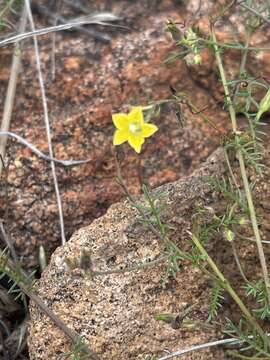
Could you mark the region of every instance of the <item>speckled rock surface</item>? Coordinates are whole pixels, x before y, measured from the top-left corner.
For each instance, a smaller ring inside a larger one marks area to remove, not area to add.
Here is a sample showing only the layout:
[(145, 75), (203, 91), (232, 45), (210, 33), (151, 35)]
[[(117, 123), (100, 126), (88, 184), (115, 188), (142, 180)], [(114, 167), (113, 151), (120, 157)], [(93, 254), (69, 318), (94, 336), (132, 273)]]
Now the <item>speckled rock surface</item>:
[[(69, 326), (80, 333), (103, 360), (112, 359), (127, 360), (144, 359), (148, 355), (153, 354), (161, 356), (165, 349), (174, 350), (207, 341), (217, 336), (213, 330), (201, 330), (189, 331), (182, 329), (173, 329), (171, 325), (156, 321), (154, 317), (159, 313), (178, 313), (187, 304), (196, 304), (189, 317), (202, 323), (206, 320), (208, 311), (207, 302), (209, 298), (209, 291), (206, 278), (199, 272), (188, 266), (183, 266), (175, 279), (170, 278), (163, 282), (166, 266), (162, 264), (151, 268), (120, 274), (93, 277), (87, 276), (87, 271), (80, 268), (70, 269), (67, 265), (65, 259), (79, 260), (80, 256), (87, 253), (91, 256), (92, 270), (101, 271), (123, 268), (158, 258), (162, 251), (162, 244), (140, 221), (139, 214), (125, 201), (111, 206), (106, 215), (96, 220), (88, 227), (82, 229), (74, 235), (65, 247), (57, 249), (37, 286), (38, 293), (43, 299), (65, 322)], [(224, 172), (223, 152), (219, 150), (210, 157), (205, 165), (188, 178), (157, 188), (166, 194), (164, 200), (167, 206), (163, 216), (174, 228), (171, 235), (178, 245), (183, 249), (187, 246), (188, 236), (186, 230), (190, 229), (191, 215), (198, 204), (210, 204), (213, 196), (203, 177), (217, 175)], [(69, 345), (62, 333), (32, 304), (28, 340), (31, 360), (56, 360), (60, 354), (69, 350)], [(185, 355), (182, 359), (226, 359), (221, 349), (215, 349)]]

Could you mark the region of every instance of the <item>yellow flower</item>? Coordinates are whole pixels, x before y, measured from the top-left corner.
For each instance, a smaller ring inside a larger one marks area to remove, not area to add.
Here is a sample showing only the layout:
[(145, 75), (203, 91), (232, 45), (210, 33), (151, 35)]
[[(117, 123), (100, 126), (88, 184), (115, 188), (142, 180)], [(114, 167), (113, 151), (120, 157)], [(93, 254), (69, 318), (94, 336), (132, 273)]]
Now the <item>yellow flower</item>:
[(122, 113), (113, 114), (112, 119), (116, 129), (113, 140), (113, 145), (119, 145), (127, 141), (134, 150), (138, 153), (140, 153), (142, 144), (144, 143), (144, 139), (154, 134), (158, 129), (155, 125), (144, 122), (143, 111), (142, 113), (143, 107), (137, 106), (139, 107), (133, 107), (128, 114)]

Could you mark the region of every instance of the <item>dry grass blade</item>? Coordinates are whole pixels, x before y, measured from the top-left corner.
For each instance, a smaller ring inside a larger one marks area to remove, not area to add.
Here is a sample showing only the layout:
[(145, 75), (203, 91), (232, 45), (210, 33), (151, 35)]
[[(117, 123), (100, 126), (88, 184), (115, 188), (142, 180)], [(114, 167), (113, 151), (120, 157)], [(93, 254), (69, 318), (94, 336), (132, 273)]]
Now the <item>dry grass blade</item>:
[(6, 232), (2, 221), (0, 221), (0, 228), (1, 236), (10, 252), (12, 257), (14, 261), (18, 262), (18, 258), (13, 244), (11, 240), (9, 235)]
[[(44, 17), (45, 16), (49, 18), (50, 25), (57, 26), (57, 22), (59, 24), (65, 24), (69, 23), (69, 20), (62, 16), (57, 13), (58, 14), (56, 14), (51, 11), (46, 7), (38, 4), (35, 4), (35, 8), (39, 14), (40, 14)], [(111, 37), (107, 34), (105, 34), (92, 28), (86, 28), (82, 26), (78, 26), (69, 30), (76, 30), (86, 34), (91, 37), (95, 39), (104, 43), (109, 43), (107, 42), (111, 41)], [(55, 36), (56, 32), (53, 32), (53, 36)]]
[(185, 349), (174, 352), (171, 353), (165, 356), (158, 359), (159, 360), (168, 360), (174, 358), (179, 357), (190, 352), (191, 352), (207, 348), (215, 346), (223, 345), (228, 344), (236, 344), (241, 342), (233, 338), (228, 338), (230, 339), (219, 340), (202, 344), (196, 345), (193, 346)]
[(98, 14), (85, 16), (74, 19), (68, 23), (50, 27), (40, 29), (36, 29), (26, 33), (15, 35), (1, 41), (0, 42), (0, 46), (4, 46), (15, 42), (23, 40), (30, 37), (35, 36), (47, 34), (52, 32), (65, 30), (80, 26), (81, 25), (88, 25), (92, 24), (95, 25), (110, 26), (128, 29), (128, 28), (121, 25), (112, 24), (109, 22), (118, 21), (121, 19), (118, 16), (111, 13), (100, 13)]
[(11, 294), (9, 294), (7, 289), (1, 285), (0, 286), (0, 308), (1, 318), (2, 316), (2, 312), (10, 314), (16, 312), (20, 309), (20, 306), (18, 304), (13, 298)]
[[(11, 116), (14, 103), (15, 96), (18, 76), (21, 60), (21, 54), (18, 42), (17, 41), (14, 48), (12, 61), (11, 72), (9, 80), (7, 92), (4, 106), (3, 115), (1, 126), (1, 131), (8, 131), (10, 127)], [(21, 22), (19, 28), (19, 34), (25, 31), (26, 24), (27, 20), (27, 15), (26, 8), (25, 6), (22, 13)], [(3, 160), (4, 159), (6, 150), (7, 136), (3, 136), (0, 140), (0, 154)], [(0, 176), (3, 169), (3, 165), (0, 161)]]
[[(31, 299), (39, 308), (42, 312), (50, 318), (57, 327), (63, 331), (66, 336), (70, 339), (73, 345), (77, 344), (80, 338), (78, 334), (65, 325), (65, 323), (51, 310), (47, 306), (39, 296), (34, 293), (28, 285), (26, 285), (21, 281), (17, 281), (17, 284), (23, 293)], [(84, 353), (89, 355), (89, 359), (100, 360), (96, 353), (91, 350), (85, 343), (82, 349)], [(6, 258), (5, 263), (5, 267), (8, 267), (12, 272), (16, 273), (17, 266), (10, 260)]]
[[(50, 157), (53, 158), (53, 150), (51, 138), (51, 134), (49, 118), (48, 111), (47, 101), (44, 83), (41, 67), (41, 65), (38, 45), (37, 36), (33, 35), (35, 53), (36, 63), (41, 93), (44, 115), (44, 119), (46, 130), (48, 144), (49, 152)], [(62, 205), (58, 183), (55, 166), (55, 162), (51, 161), (51, 167), (53, 178), (56, 197), (59, 214), (60, 227), (61, 231), (61, 236), (62, 246), (66, 243), (64, 223)], [(32, 14), (30, 2), (29, 0), (25, 0), (25, 5), (27, 10), (27, 14), (30, 24), (31, 28), (34, 33), (35, 30), (35, 26)]]
[(26, 337), (28, 317), (26, 316), (22, 323), (16, 327), (10, 335), (5, 340), (5, 346), (9, 353), (12, 354), (12, 359), (15, 359), (22, 353), (26, 346)]

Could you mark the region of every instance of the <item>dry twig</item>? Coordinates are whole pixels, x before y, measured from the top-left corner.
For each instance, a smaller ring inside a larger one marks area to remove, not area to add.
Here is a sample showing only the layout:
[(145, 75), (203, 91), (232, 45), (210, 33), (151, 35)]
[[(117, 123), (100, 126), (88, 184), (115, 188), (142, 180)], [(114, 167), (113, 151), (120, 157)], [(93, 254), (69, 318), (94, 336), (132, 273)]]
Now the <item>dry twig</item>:
[(237, 340), (237, 339), (232, 338), (228, 338), (230, 339), (219, 340), (202, 344), (192, 346), (192, 347), (181, 350), (174, 352), (171, 353), (158, 359), (159, 360), (168, 360), (173, 358), (180, 357), (180, 356), (188, 353), (191, 352), (207, 348), (220, 345), (229, 344), (234, 344), (242, 342)]
[(0, 139), (2, 135), (5, 136), (9, 136), (14, 138), (27, 147), (35, 154), (41, 158), (47, 161), (54, 162), (64, 166), (74, 166), (84, 164), (90, 161), (91, 161), (91, 159), (81, 160), (61, 160), (54, 157), (49, 156), (43, 153), (32, 144), (20, 136), (15, 133), (8, 131), (0, 131)]
[[(18, 41), (14, 48), (11, 68), (11, 72), (8, 85), (5, 101), (1, 126), (1, 131), (8, 131), (10, 127), (11, 116), (14, 103), (15, 96), (17, 83), (18, 75), (20, 69), (21, 59), (21, 53)], [(25, 6), (22, 13), (21, 22), (19, 28), (19, 33), (23, 33), (25, 30), (27, 19), (26, 7)], [(0, 140), (0, 154), (3, 160), (5, 157), (6, 148), (7, 140), (7, 136), (3, 136)], [(0, 176), (2, 171), (3, 167), (2, 161), (0, 164)]]
[[(79, 335), (68, 327), (66, 325), (54, 312), (47, 307), (47, 306), (39, 296), (33, 293), (33, 291), (21, 281), (18, 281), (17, 284), (25, 295), (27, 295), (39, 308), (43, 313), (49, 317), (57, 327), (63, 331), (65, 335), (69, 338), (74, 345), (76, 345), (80, 339)], [(90, 349), (85, 343), (81, 350), (89, 355), (89, 359), (100, 360), (97, 354)], [(18, 271), (16, 266), (11, 260), (7, 259), (5, 264), (13, 273)]]

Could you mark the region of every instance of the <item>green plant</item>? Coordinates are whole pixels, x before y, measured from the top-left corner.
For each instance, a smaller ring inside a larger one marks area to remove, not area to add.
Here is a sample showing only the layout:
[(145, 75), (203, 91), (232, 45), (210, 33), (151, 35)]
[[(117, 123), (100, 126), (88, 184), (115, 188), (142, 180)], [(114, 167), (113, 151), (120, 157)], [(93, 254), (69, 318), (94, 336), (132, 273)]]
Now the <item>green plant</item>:
[(222, 302), (224, 298), (223, 296), (224, 290), (223, 286), (218, 282), (216, 282), (212, 288), (210, 302), (209, 312), (208, 321), (210, 322), (217, 316), (218, 312), (218, 311), (222, 306)]
[(21, 0), (4, 0), (2, 5), (4, 6), (0, 9), (0, 31), (5, 29), (7, 27), (12, 28), (13, 26), (9, 21), (7, 18), (10, 13), (15, 9), (17, 10), (22, 7), (23, 1)]
[[(33, 273), (27, 274), (22, 268), (19, 263), (14, 263), (9, 257), (9, 253), (5, 250), (0, 252), (0, 271), (1, 277), (7, 276), (11, 285), (9, 291), (16, 294), (16, 298), (21, 297), (25, 302), (25, 296), (29, 297), (32, 301), (34, 303), (39, 307), (40, 311), (47, 315), (54, 323), (67, 336), (74, 346), (75, 351), (72, 351), (72, 355), (75, 354), (76, 356), (82, 353), (87, 356), (87, 359), (99, 360), (99, 357), (84, 343), (79, 335), (68, 327), (65, 324), (54, 312), (47, 307), (40, 297), (35, 294), (34, 289)], [(73, 360), (80, 359), (75, 357), (74, 356)]]
[[(249, 16), (245, 19), (246, 35), (244, 46), (237, 43), (228, 43), (222, 44), (217, 41), (214, 24), (236, 5), (235, 0), (222, 8), (217, 16), (210, 18), (210, 36), (203, 35), (194, 27), (184, 25), (181, 29), (170, 19), (167, 24), (167, 29), (181, 50), (172, 54), (167, 61), (171, 61), (178, 57), (184, 59), (188, 65), (198, 66), (202, 61), (201, 52), (205, 47), (214, 53), (221, 82), (224, 92), (224, 108), (228, 111), (232, 128), (231, 133), (222, 139), (223, 148), (229, 172), (227, 179), (213, 179), (209, 182), (228, 200), (228, 207), (221, 216), (214, 213), (210, 222), (202, 221), (208, 210), (203, 208), (199, 209), (193, 218), (193, 229), (190, 235), (193, 245), (190, 251), (183, 251), (169, 239), (166, 227), (161, 221), (160, 212), (155, 209), (149, 192), (145, 187), (143, 191), (145, 199), (150, 206), (151, 214), (145, 222), (157, 232), (165, 243), (164, 251), (168, 259), (167, 276), (175, 276), (181, 267), (181, 261), (188, 261), (194, 266), (200, 269), (212, 279), (214, 284), (210, 302), (209, 321), (213, 320), (221, 306), (224, 291), (228, 292), (241, 311), (243, 318), (238, 325), (230, 324), (230, 330), (226, 332), (248, 346), (241, 348), (240, 352), (230, 351), (231, 355), (241, 358), (259, 359), (270, 358), (270, 341), (256, 317), (264, 319), (269, 315), (270, 293), (270, 285), (267, 267), (253, 197), (254, 183), (249, 183), (248, 172), (254, 169), (257, 174), (262, 173), (264, 166), (262, 162), (263, 152), (263, 138), (264, 134), (259, 128), (262, 116), (270, 107), (270, 89), (264, 78), (251, 76), (246, 69), (248, 51), (260, 50), (249, 46), (251, 35), (267, 20), (261, 13), (266, 10), (260, 4), (256, 5), (252, 0), (241, 1), (241, 6), (248, 10)], [(207, 250), (207, 245), (217, 233), (222, 233), (224, 238), (232, 247), (234, 257), (245, 286), (247, 295), (253, 297), (261, 307), (251, 311), (246, 307), (244, 300), (232, 286), (229, 279), (224, 276)], [(251, 225), (257, 246), (262, 272), (262, 279), (254, 283), (249, 282), (245, 275), (240, 262), (235, 245), (235, 240), (237, 236), (237, 228), (245, 224)], [(186, 106), (193, 114), (198, 114), (209, 124), (218, 131), (218, 127), (213, 121), (203, 114), (204, 109), (200, 110), (188, 99), (188, 95), (184, 93), (178, 93), (172, 88), (172, 98), (153, 102), (147, 107), (149, 119), (159, 113), (162, 106), (173, 106), (181, 125), (184, 126), (185, 120), (182, 115), (182, 107)], [(238, 78), (228, 80), (222, 60), (223, 50), (232, 48), (240, 50), (242, 54)], [(239, 163), (241, 183), (237, 180), (230, 162), (230, 157), (235, 157)], [(246, 118), (248, 124), (244, 130), (239, 130), (237, 118), (240, 114)], [(266, 90), (266, 94), (258, 104), (256, 97), (260, 89)]]
[(260, 280), (256, 282), (248, 282), (245, 286), (245, 288), (247, 296), (253, 297), (256, 301), (259, 307), (253, 310), (253, 311), (257, 316), (263, 320), (270, 316), (270, 307), (268, 303), (267, 290), (266, 292), (264, 281)]
[[(231, 333), (250, 345), (246, 348), (242, 348), (243, 352), (255, 350), (255, 357), (247, 357), (236, 352), (231, 352), (232, 355), (243, 358), (261, 358), (261, 354), (270, 358), (269, 341), (263, 330), (254, 317), (255, 313), (263, 319), (269, 316), (270, 290), (269, 277), (252, 193), (255, 185), (248, 182), (247, 168), (254, 168), (259, 175), (263, 170), (262, 158), (263, 148), (263, 142), (261, 137), (266, 135), (258, 129), (262, 115), (270, 108), (270, 88), (263, 78), (251, 76), (246, 69), (248, 51), (256, 50), (248, 45), (253, 32), (262, 25), (263, 21), (267, 21), (261, 13), (266, 10), (251, 0), (241, 2), (244, 8), (248, 10), (250, 15), (246, 21), (246, 37), (244, 47), (237, 44), (222, 44), (217, 41), (215, 30), (215, 22), (236, 4), (233, 0), (217, 17), (210, 19), (210, 37), (205, 37), (194, 28), (193, 29), (197, 49), (202, 49), (206, 47), (213, 50), (215, 56), (219, 74), (224, 91), (224, 105), (228, 112), (231, 120), (232, 128), (231, 134), (223, 139), (223, 145), (229, 172), (228, 180), (212, 179), (211, 184), (229, 201), (230, 211), (221, 216), (214, 216), (210, 225), (203, 226), (196, 224), (191, 237), (195, 245), (203, 256), (203, 261), (209, 265), (217, 279), (212, 292), (209, 319), (211, 319), (217, 314), (217, 310), (220, 306), (221, 294), (223, 290), (227, 291), (238, 305), (245, 319), (239, 326), (234, 325)], [(261, 306), (259, 309), (254, 310), (254, 315), (248, 310), (240, 298), (209, 255), (204, 245), (205, 241), (210, 239), (214, 233), (222, 230), (225, 237), (232, 245), (235, 258), (240, 272), (244, 280), (247, 295), (254, 297)], [(263, 279), (255, 283), (250, 283), (245, 276), (238, 258), (234, 243), (236, 235), (235, 228), (247, 216), (249, 217), (256, 241), (262, 270)], [(227, 47), (242, 50), (242, 56), (239, 73), (239, 78), (228, 81), (222, 61), (223, 52)], [(184, 40), (191, 28), (185, 28), (182, 32), (178, 30), (176, 23), (168, 22), (168, 29), (172, 34), (173, 38), (182, 51), (178, 53), (178, 57), (186, 59), (188, 54), (194, 53), (194, 44), (189, 44)], [(230, 163), (228, 153), (233, 154), (239, 162), (240, 171), (243, 187), (243, 191), (237, 182)], [(247, 129), (239, 130), (237, 120), (237, 114), (244, 115), (247, 120)], [(259, 89), (266, 89), (266, 93), (259, 104), (255, 97)], [(245, 332), (241, 329), (244, 322), (246, 327)], [(170, 60), (176, 58), (175, 53)]]
[(82, 338), (80, 337), (79, 336), (78, 340), (73, 346), (71, 351), (60, 355), (59, 358), (61, 358), (73, 360), (88, 360), (89, 358), (89, 354), (86, 354), (85, 351), (85, 344)]

